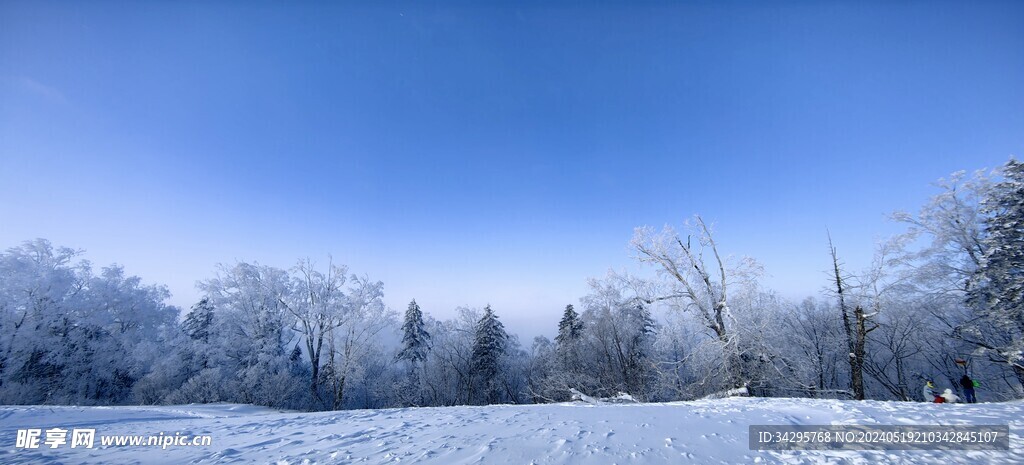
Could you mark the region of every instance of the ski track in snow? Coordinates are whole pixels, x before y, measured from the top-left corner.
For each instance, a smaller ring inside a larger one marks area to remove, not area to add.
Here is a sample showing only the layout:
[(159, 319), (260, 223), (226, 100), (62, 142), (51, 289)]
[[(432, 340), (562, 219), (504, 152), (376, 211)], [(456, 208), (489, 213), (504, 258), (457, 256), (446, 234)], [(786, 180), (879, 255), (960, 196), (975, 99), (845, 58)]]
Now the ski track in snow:
[[(457, 464), (724, 464), (747, 463), (846, 464), (907, 463), (973, 464), (986, 463), (1024, 464), (1024, 446), (1020, 443), (1024, 416), (1024, 401), (968, 405), (795, 399), (737, 398), (657, 404), (574, 404), (362, 410), (307, 413), (277, 411), (259, 407), (231, 404), (137, 407), (0, 406), (0, 464), (136, 463), (141, 464), (240, 464), (244, 463), (301, 464), (371, 464), (394, 463)], [(748, 450), (748, 426), (754, 424), (812, 425), (817, 424), (1010, 424), (1011, 451), (813, 451), (789, 452)], [(15, 449), (17, 429), (96, 427), (97, 443), (94, 449), (49, 448)], [(212, 435), (212, 447), (99, 447), (98, 435), (126, 434), (157, 435), (161, 432), (168, 434)]]

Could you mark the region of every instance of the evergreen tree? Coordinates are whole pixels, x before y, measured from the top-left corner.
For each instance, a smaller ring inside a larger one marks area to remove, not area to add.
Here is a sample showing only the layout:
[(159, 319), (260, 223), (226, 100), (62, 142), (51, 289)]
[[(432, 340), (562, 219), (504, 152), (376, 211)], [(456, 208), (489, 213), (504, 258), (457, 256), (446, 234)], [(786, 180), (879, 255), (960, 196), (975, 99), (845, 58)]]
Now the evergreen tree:
[(572, 304), (566, 306), (563, 316), (559, 324), (558, 335), (556, 336), (555, 359), (560, 374), (559, 393), (552, 395), (559, 400), (568, 400), (569, 388), (584, 390), (583, 381), (586, 377), (584, 375), (583, 359), (580, 348), (583, 335), (584, 324), (578, 313), (574, 309)]
[(182, 332), (188, 339), (184, 340), (180, 350), (185, 379), (191, 378), (203, 370), (212, 366), (211, 355), (212, 349), (211, 344), (214, 316), (214, 308), (208, 297), (204, 297), (192, 307), (180, 327)]
[(655, 322), (649, 310), (643, 303), (638, 302), (633, 305), (629, 305), (623, 308), (626, 323), (625, 327), (628, 332), (628, 338), (626, 346), (626, 357), (623, 361), (624, 382), (629, 393), (635, 395), (646, 395), (653, 374), (651, 369), (650, 358), (653, 351), (653, 346), (655, 331)]
[(209, 343), (210, 331), (213, 321), (213, 307), (208, 298), (205, 297), (192, 307), (181, 326), (185, 333), (190, 339), (207, 343)]
[(413, 364), (421, 363), (426, 360), (429, 344), (430, 335), (426, 330), (421, 310), (414, 298), (410, 303), (404, 317), (404, 322), (402, 328), (403, 333), (402, 348), (397, 356), (397, 360), (405, 360)]
[(498, 389), (499, 385), (498, 380), (501, 359), (506, 353), (508, 338), (503, 326), (489, 305), (485, 309), (484, 314), (477, 324), (471, 358), (471, 367), (476, 383), (478, 397), (488, 403), (496, 403), (500, 396)]
[(563, 316), (559, 323), (558, 335), (556, 337), (556, 343), (560, 346), (567, 346), (579, 340), (582, 335), (584, 324), (575, 310), (572, 304), (566, 306)]
[(996, 351), (1012, 366), (1019, 380), (1024, 384), (1024, 307), (1021, 302), (1024, 295), (1024, 163), (1011, 159), (1003, 168), (1004, 180), (995, 185), (990, 198), (984, 201), (982, 211), (985, 215), (985, 236), (982, 241), (984, 255), (968, 289), (967, 302), (980, 311), (985, 327), (978, 330), (988, 343), (988, 349)]

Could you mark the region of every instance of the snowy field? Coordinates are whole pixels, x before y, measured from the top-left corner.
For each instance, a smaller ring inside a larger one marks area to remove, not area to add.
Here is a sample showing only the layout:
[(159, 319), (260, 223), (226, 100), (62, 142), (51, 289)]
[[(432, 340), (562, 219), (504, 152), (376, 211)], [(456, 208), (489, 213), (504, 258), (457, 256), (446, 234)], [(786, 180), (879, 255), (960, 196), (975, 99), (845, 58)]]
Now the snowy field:
[[(0, 406), (0, 464), (49, 463), (270, 463), (289, 464), (342, 463), (515, 464), (848, 463), (855, 464), (906, 463), (1023, 464), (1024, 454), (1021, 437), (1024, 420), (1024, 401), (971, 405), (783, 399), (737, 398), (662, 404), (578, 404), (367, 410), (309, 413), (275, 411), (257, 407), (229, 404), (149, 407), (82, 407)], [(752, 424), (818, 425), (823, 424), (1010, 424), (1010, 451), (900, 451), (784, 452), (748, 450), (748, 428)], [(211, 435), (212, 446), (174, 447), (117, 446), (86, 448), (15, 448), (18, 429), (93, 428), (97, 435)]]

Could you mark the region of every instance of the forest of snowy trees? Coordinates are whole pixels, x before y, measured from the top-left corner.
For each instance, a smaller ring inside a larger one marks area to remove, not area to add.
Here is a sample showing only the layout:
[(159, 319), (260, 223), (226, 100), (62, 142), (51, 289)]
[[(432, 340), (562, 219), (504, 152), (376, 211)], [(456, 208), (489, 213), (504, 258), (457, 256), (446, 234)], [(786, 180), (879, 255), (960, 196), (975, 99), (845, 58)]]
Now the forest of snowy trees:
[(287, 269), (246, 262), (221, 266), (199, 285), (204, 297), (185, 311), (166, 304), (170, 294), (163, 286), (147, 285), (115, 265), (97, 271), (75, 251), (38, 239), (0, 252), (0, 404), (133, 404), (237, 402), (306, 410), (566, 401), (580, 394), (604, 398), (624, 393), (644, 402), (691, 399), (744, 389), (756, 396), (855, 398), (917, 400), (926, 377), (954, 389), (966, 366), (978, 382), (981, 401), (1024, 398), (1024, 164), (1011, 160), (995, 172), (957, 173), (939, 182), (935, 196), (916, 213), (897, 212), (893, 219), (905, 225), (905, 233), (879, 244), (869, 268), (855, 271), (844, 266), (843, 244), (833, 243), (822, 230), (821, 257), (822, 287), (832, 291), (792, 303), (760, 285), (761, 266), (751, 258), (733, 259), (728, 244), (716, 243), (712, 229), (697, 216), (683, 230), (638, 228), (631, 244), (640, 265), (653, 272), (651, 279), (615, 272), (591, 281), (578, 306), (552, 302), (550, 311), (561, 315), (554, 341), (542, 336), (525, 342), (505, 330), (500, 320), (501, 308), (458, 308), (453, 319), (435, 320), (412, 299), (402, 315), (383, 304), (383, 284), (332, 262), (319, 268), (307, 259)]

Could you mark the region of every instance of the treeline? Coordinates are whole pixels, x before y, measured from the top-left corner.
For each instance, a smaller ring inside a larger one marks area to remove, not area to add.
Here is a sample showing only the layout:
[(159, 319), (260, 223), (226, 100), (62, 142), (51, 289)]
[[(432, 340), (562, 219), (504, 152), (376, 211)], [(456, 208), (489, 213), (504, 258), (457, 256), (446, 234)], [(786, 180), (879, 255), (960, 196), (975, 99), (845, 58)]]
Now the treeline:
[(624, 393), (644, 401), (682, 400), (747, 391), (750, 395), (917, 400), (926, 378), (953, 389), (966, 370), (979, 382), (982, 401), (1024, 397), (1024, 270), (1024, 165), (1012, 160), (994, 172), (958, 173), (938, 183), (939, 192), (918, 213), (895, 213), (894, 219), (908, 225), (905, 233), (880, 244), (868, 270), (854, 271), (843, 266), (841, 246), (822, 236), (822, 270), (829, 269), (828, 293), (790, 303), (759, 283), (762, 267), (751, 258), (729, 259), (699, 216), (685, 230), (638, 228), (631, 244), (641, 264), (657, 271), (654, 279), (613, 272), (589, 282), (591, 291), (576, 305), (564, 306), (554, 341), (540, 336), (525, 344), (506, 332), (495, 309), (458, 308), (454, 319), (434, 320), (413, 299), (402, 316), (383, 305), (383, 284), (332, 263), (320, 269), (307, 259), (287, 270), (248, 262), (218, 268), (213, 278), (200, 282), (204, 297), (186, 312), (165, 303), (169, 296), (165, 287), (145, 285), (115, 265), (95, 272), (77, 251), (34, 240), (0, 253), (0, 404), (95, 404), (239, 402), (307, 410), (567, 401), (578, 395), (609, 397)]

